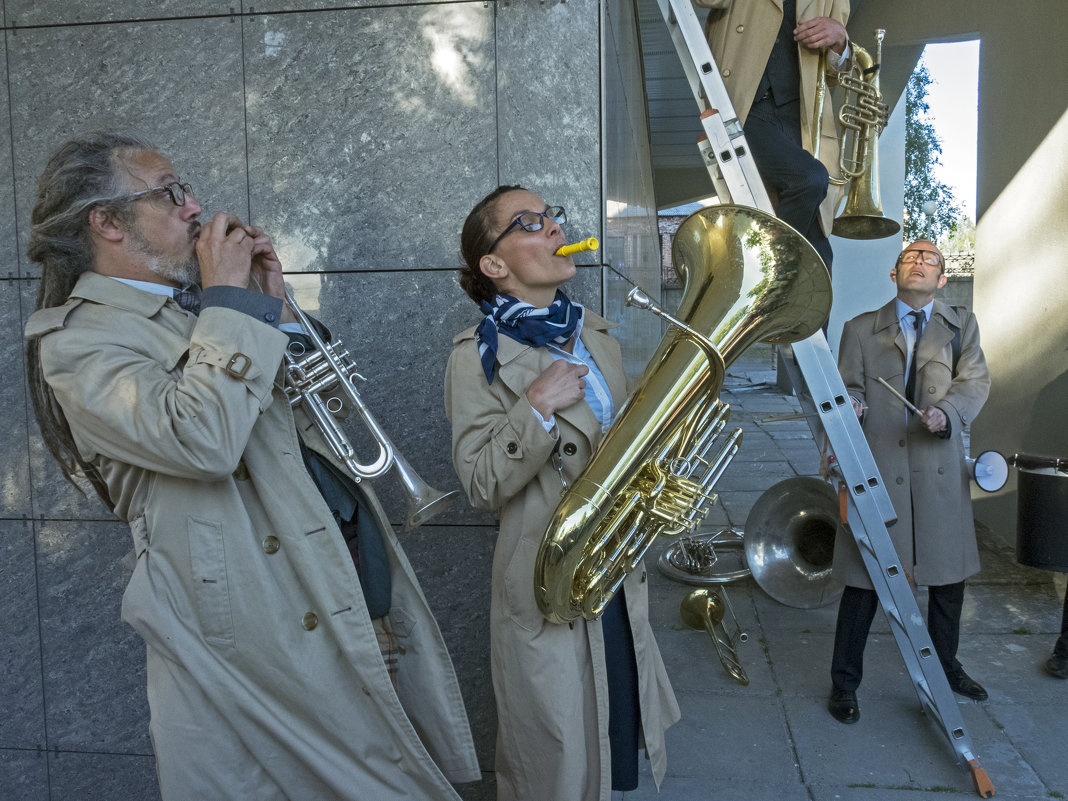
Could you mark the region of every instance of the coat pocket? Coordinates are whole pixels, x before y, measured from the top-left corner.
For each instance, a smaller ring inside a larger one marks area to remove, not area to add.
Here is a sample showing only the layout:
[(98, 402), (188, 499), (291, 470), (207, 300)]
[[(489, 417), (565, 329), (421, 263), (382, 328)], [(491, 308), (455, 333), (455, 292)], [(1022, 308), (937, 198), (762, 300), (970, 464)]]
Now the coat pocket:
[(503, 591), (505, 609), (509, 618), (522, 629), (531, 632), (536, 632), (540, 630), (545, 621), (536, 603), (533, 586), (534, 566), (538, 548), (536, 544), (525, 539), (520, 539), (505, 571)]
[(235, 644), (234, 627), (228, 585), (224, 538), (222, 528), (218, 523), (190, 517), (187, 522), (195, 604), (202, 634), (210, 644), (231, 646)]

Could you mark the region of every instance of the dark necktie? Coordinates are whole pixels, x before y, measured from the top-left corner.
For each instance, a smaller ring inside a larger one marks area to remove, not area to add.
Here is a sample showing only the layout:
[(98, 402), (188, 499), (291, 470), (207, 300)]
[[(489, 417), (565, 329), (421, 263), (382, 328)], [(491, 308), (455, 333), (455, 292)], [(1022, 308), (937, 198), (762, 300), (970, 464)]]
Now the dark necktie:
[(918, 344), (923, 328), (923, 324), (925, 320), (925, 313), (922, 309), (908, 313), (912, 320), (915, 334), (909, 366), (906, 384), (906, 396), (909, 401), (915, 403), (915, 390), (917, 370), (917, 358)]
[(198, 287), (191, 286), (184, 290), (176, 290), (173, 295), (175, 302), (183, 309), (195, 315), (199, 315), (201, 304), (200, 292)]

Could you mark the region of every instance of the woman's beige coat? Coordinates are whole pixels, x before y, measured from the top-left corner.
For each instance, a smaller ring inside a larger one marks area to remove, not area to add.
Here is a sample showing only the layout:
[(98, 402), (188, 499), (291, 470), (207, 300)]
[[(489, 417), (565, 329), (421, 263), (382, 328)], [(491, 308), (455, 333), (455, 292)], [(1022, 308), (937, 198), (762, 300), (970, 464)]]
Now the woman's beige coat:
[[(711, 9), (706, 24), (706, 35), (720, 74), (739, 120), (745, 123), (783, 18), (782, 0), (694, 0), (695, 5)], [(819, 51), (799, 47), (802, 147), (810, 153), (814, 152), (814, 133), (812, 124), (819, 67)], [(828, 93), (820, 123), (820, 159), (832, 176), (840, 176), (838, 139), (833, 107)], [(798, 22), (827, 16), (845, 25), (849, 15), (849, 0), (797, 0), (796, 17)], [(830, 236), (834, 215), (842, 196), (841, 187), (831, 185), (820, 209), (821, 224), (825, 234)]]
[[(582, 401), (556, 414), (558, 436), (548, 434), (524, 396), (527, 388), (554, 360), (546, 349), (529, 347), (503, 335), (499, 339), (498, 374), (489, 386), (481, 367), (473, 328), (457, 336), (446, 373), (445, 406), (452, 424), (454, 466), (473, 506), (498, 512), (500, 524), (492, 568), (491, 627), (492, 672), (499, 719), (496, 762), (499, 801), (608, 801), (611, 789), (607, 685), (601, 624), (580, 619), (569, 625), (547, 623), (537, 608), (533, 590), (535, 557), (551, 514), (560, 499), (562, 485), (549, 457), (558, 445), (565, 480), (571, 484), (586, 465), (602, 431), (589, 405)], [(638, 671), (642, 732), (657, 786), (666, 770), (664, 731), (681, 717), (648, 620), (648, 587), (645, 565), (630, 574), (624, 584)], [(627, 396), (619, 346), (606, 332), (608, 322), (587, 310), (581, 338), (608, 383), (617, 412)]]
[[(392, 574), (392, 606), (387, 619), (398, 644), (396, 689), (387, 672), (351, 557), (331, 513), (303, 465), (293, 412), (281, 388), (279, 368), (289, 337), (241, 312), (212, 306), (194, 320), (170, 300), (93, 273), (85, 273), (65, 306), (38, 312), (28, 320), (27, 337), (40, 337), (44, 373), (63, 409), (82, 455), (100, 468), (119, 516), (131, 525), (137, 561), (123, 599), (123, 617), (147, 642), (151, 730), (164, 800), (223, 799), (230, 801), (317, 801), (383, 799), (459, 799), (448, 781), (476, 781), (481, 777), (460, 692), (443, 640), (411, 567), (388, 524), (383, 526)], [(307, 446), (321, 450), (322, 442), (302, 419)], [(371, 492), (369, 506), (386, 521)]]
[[(882, 377), (904, 396), (906, 344), (896, 314), (894, 299), (880, 309), (862, 314), (846, 323), (839, 347), (839, 368), (849, 394), (868, 406), (861, 423), (898, 519), (888, 530), (900, 560), (919, 586), (938, 586), (961, 581), (980, 570), (961, 431), (981, 410), (991, 385), (974, 314), (937, 300), (919, 342), (917, 357), (916, 405), (922, 409), (932, 405), (942, 410), (952, 426), (952, 435), (944, 440), (929, 432), (916, 415), (907, 413), (902, 403), (875, 379)], [(852, 537), (842, 529), (836, 538), (833, 573), (843, 584), (871, 589), (871, 583)], [(954, 326), (960, 333), (959, 355), (955, 369), (953, 365)]]

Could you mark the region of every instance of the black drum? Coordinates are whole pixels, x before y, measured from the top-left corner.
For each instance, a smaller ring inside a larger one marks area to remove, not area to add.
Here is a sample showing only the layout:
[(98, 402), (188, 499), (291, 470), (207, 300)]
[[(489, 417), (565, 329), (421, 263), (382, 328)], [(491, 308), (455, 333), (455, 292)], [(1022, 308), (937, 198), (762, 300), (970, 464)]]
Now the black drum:
[(1055, 571), (1068, 573), (1068, 459), (1024, 454), (1017, 454), (1008, 461), (1018, 468), (1018, 494), (1016, 560), (1021, 564)]

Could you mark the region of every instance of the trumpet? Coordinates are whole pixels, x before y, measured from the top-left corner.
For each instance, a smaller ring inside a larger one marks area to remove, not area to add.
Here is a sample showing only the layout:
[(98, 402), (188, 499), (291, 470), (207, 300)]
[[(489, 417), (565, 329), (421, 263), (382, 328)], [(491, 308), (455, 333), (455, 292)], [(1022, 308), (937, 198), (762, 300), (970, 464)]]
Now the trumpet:
[(553, 255), (560, 256), (569, 256), (579, 252), (594, 251), (599, 248), (599, 242), (597, 238), (592, 237), (581, 241), (563, 246), (556, 251)]
[[(744, 687), (751, 682), (739, 659), (737, 648), (738, 642), (746, 642), (748, 638), (747, 632), (741, 631), (724, 589), (717, 591), (703, 588), (693, 590), (683, 600), (680, 605), (680, 614), (684, 623), (690, 628), (706, 631), (711, 639), (723, 667), (728, 674)], [(724, 623), (725, 611), (733, 618), (733, 631), (728, 631)]]
[[(852, 69), (837, 80), (847, 94), (837, 116), (841, 127), (839, 161), (840, 177), (830, 176), (830, 184), (841, 186), (849, 183), (845, 206), (833, 225), (834, 235), (855, 239), (872, 239), (890, 236), (900, 231), (900, 224), (886, 217), (882, 212), (879, 185), (878, 138), (888, 121), (889, 109), (881, 94), (879, 77), (885, 29), (876, 29), (876, 48), (874, 57), (865, 49), (851, 42), (854, 52)], [(825, 48), (820, 56), (812, 126), (813, 138), (813, 157), (820, 159), (821, 124), (827, 89), (826, 67), (827, 57)]]
[[(335, 456), (347, 469), (356, 482), (376, 478), (393, 468), (407, 497), (406, 531), (418, 527), (458, 497), (458, 491), (442, 492), (426, 484), (401, 455), (374, 418), (353, 384), (354, 379), (365, 380), (339, 339), (329, 343), (322, 338), (313, 322), (295, 301), (290, 287), (285, 285), (285, 299), (315, 347), (306, 353), (293, 347), (285, 353), (285, 392), (292, 407), (302, 406), (315, 424)], [(323, 393), (339, 389), (362, 420), (378, 447), (378, 455), (367, 463), (359, 463), (354, 447), (338, 422), (337, 415), (345, 409), (346, 402), (336, 395), (324, 399)]]

